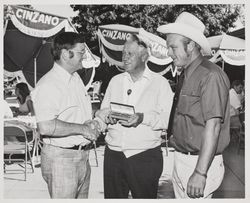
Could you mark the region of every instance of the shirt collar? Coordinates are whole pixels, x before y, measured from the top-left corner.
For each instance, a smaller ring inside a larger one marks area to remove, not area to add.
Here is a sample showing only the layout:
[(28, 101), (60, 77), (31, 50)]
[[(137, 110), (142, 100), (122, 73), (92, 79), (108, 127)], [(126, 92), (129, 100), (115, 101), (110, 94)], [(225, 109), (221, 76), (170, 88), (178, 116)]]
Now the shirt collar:
[[(150, 80), (152, 76), (151, 71), (148, 67), (146, 63), (145, 65), (145, 68), (141, 79), (144, 78), (148, 80)], [(129, 73), (127, 72), (124, 73), (126, 77), (128, 77), (132, 82), (132, 79)]]
[(59, 79), (68, 83), (69, 83), (72, 78), (73, 80), (73, 77), (75, 77), (77, 73), (75, 72), (72, 74), (71, 74), (67, 71), (61, 66), (57, 63), (55, 61), (54, 66), (53, 68)]
[(237, 95), (237, 93), (234, 88), (231, 88), (235, 95), (236, 93)]
[(185, 79), (186, 78), (187, 78), (191, 76), (191, 75), (194, 71), (201, 63), (203, 59), (203, 56), (200, 54), (197, 58), (190, 63), (184, 70)]

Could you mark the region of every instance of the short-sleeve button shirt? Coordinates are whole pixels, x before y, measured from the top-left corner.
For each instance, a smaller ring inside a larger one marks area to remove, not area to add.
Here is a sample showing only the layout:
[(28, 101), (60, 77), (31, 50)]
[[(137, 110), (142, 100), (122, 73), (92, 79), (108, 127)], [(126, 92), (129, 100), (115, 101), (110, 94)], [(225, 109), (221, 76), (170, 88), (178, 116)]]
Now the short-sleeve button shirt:
[[(71, 123), (82, 124), (87, 120), (92, 119), (92, 111), (90, 99), (87, 93), (84, 85), (80, 77), (77, 72), (70, 74), (56, 63), (55, 63), (52, 69), (45, 75), (39, 81), (35, 88), (32, 92), (32, 98), (37, 122), (51, 120), (56, 118), (63, 121)], [(57, 146), (64, 147), (70, 147), (81, 144), (82, 146), (90, 142), (81, 135), (72, 136), (60, 138), (45, 138), (43, 139), (45, 143), (50, 144)]]
[(218, 145), (216, 153), (221, 153), (228, 144), (229, 142), (230, 107), (229, 98), (229, 93), (230, 83), (226, 74), (222, 71), (220, 67), (207, 60), (200, 55), (185, 69), (185, 77), (183, 86), (180, 95), (176, 111), (175, 112), (173, 128), (173, 139), (170, 141), (177, 150), (185, 152), (198, 152), (200, 149), (202, 138), (204, 132), (206, 121), (212, 118), (221, 118), (221, 128)]

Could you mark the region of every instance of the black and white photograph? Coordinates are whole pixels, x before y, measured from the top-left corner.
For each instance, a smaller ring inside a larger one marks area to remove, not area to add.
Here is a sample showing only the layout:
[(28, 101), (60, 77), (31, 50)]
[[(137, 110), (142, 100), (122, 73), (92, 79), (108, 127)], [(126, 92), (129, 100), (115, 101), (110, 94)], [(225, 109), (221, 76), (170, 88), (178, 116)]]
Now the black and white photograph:
[(232, 1), (162, 1), (78, 1), (14, 1), (6, 0), (1, 3), (2, 41), (2, 86), (3, 96), (1, 106), (3, 114), (1, 122), (2, 168), (1, 199), (18, 201), (22, 199), (95, 199), (99, 200), (118, 199), (193, 199), (198, 200), (207, 199), (248, 200), (250, 194), (246, 186), (249, 168), (245, 162), (248, 158), (245, 140), (245, 98), (247, 94), (246, 67), (247, 63), (246, 50), (247, 6), (244, 0)]

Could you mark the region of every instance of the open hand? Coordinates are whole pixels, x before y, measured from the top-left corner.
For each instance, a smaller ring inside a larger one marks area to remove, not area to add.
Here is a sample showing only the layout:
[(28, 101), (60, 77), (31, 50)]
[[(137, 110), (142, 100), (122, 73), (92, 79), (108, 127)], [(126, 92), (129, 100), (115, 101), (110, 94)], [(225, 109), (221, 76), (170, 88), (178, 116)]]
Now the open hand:
[(104, 123), (107, 116), (108, 116), (111, 110), (109, 109), (111, 108), (102, 108), (104, 109), (100, 109), (95, 112), (95, 117), (96, 117), (100, 118)]
[(112, 125), (117, 123), (117, 119), (114, 118), (110, 116), (111, 110), (108, 108), (104, 108), (99, 110), (95, 113), (96, 118), (97, 117), (100, 118), (103, 122), (107, 124), (111, 124)]

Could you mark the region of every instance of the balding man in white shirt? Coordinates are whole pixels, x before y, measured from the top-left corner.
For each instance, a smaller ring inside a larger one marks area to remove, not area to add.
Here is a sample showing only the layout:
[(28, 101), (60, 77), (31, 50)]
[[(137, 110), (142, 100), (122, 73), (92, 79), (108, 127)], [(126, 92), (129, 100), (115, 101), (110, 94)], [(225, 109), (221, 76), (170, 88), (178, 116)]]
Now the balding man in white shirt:
[[(167, 128), (169, 116), (172, 104), (173, 93), (167, 80), (160, 75), (151, 71), (146, 64), (148, 58), (147, 45), (134, 34), (125, 43), (122, 55), (125, 72), (115, 76), (111, 80), (106, 91), (101, 107), (100, 111), (96, 113), (97, 118), (102, 119), (108, 126), (108, 131), (105, 139), (107, 144), (104, 157), (104, 194), (105, 198), (128, 198), (129, 190), (133, 198), (157, 198), (158, 183), (163, 169), (163, 160), (161, 148), (161, 130)], [(128, 121), (120, 120), (118, 121), (108, 114), (111, 102), (134, 106), (136, 113)]]

